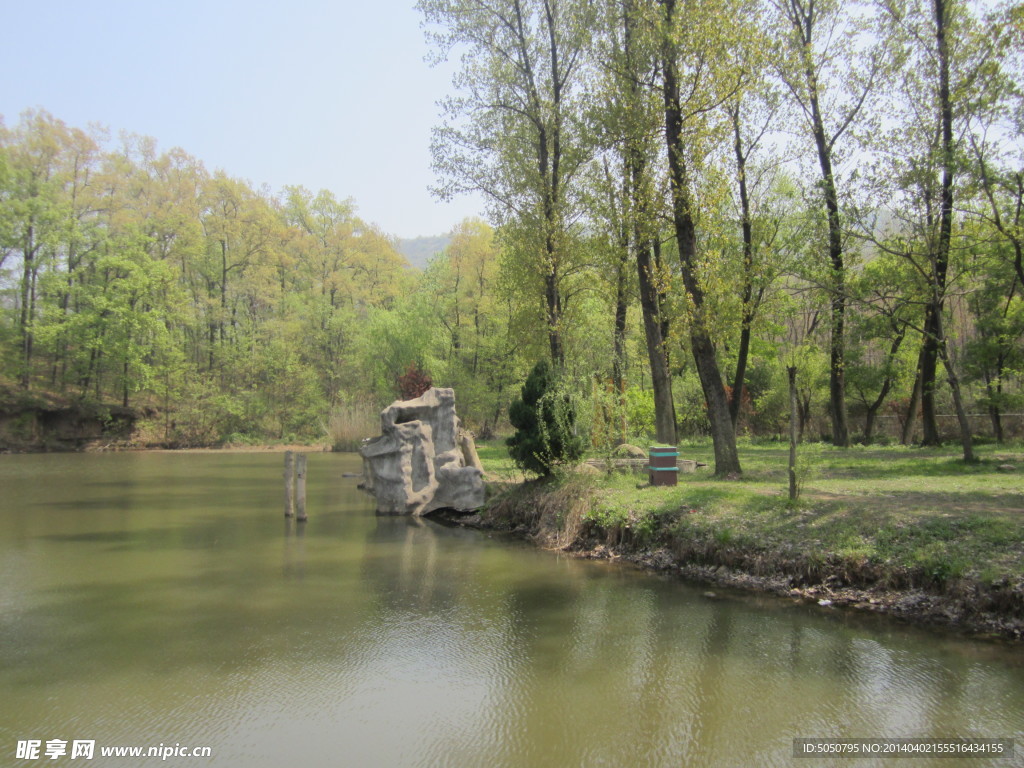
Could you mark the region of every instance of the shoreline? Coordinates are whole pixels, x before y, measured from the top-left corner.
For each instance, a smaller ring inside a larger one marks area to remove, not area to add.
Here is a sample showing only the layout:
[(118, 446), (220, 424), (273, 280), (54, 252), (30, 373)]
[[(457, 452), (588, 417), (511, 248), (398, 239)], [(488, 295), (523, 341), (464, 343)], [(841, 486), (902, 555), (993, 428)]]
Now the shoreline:
[(75, 447), (60, 445), (32, 444), (33, 445), (4, 446), (0, 451), (0, 455), (27, 455), (51, 453), (120, 453), (143, 452), (192, 453), (220, 452), (225, 453), (282, 453), (288, 451), (311, 453), (328, 453), (333, 452), (330, 444), (322, 443), (306, 445), (300, 444), (259, 444), (253, 445), (241, 444), (171, 447), (163, 445), (142, 445), (111, 442), (100, 445), (97, 440)]
[(233, 453), (282, 453), (289, 451), (307, 453), (332, 453), (331, 447), (326, 444), (303, 445), (299, 444), (262, 445), (239, 445), (229, 444), (222, 446), (189, 447), (175, 448), (156, 446), (150, 446), (116, 449), (110, 450), (148, 452), (189, 453), (206, 453), (210, 452)]
[[(621, 560), (649, 572), (666, 574), (705, 585), (732, 588), (820, 606), (821, 610), (845, 610), (882, 615), (913, 625), (980, 640), (1011, 642), (1017, 644), (1024, 640), (1024, 620), (991, 612), (970, 611), (968, 596), (957, 597), (931, 593), (924, 590), (899, 590), (887, 588), (839, 586), (822, 583), (795, 586), (792, 579), (780, 573), (775, 576), (759, 576), (722, 566), (715, 567), (679, 562), (666, 550), (639, 552), (604, 552), (600, 546), (592, 550), (582, 550), (568, 553), (587, 559)], [(839, 574), (833, 573), (828, 578), (837, 578)]]
[(577, 488), (565, 495), (563, 486), (546, 489), (537, 481), (512, 486), (490, 487), (494, 496), (481, 512), (466, 514), (449, 510), (434, 512), (433, 519), (457, 526), (508, 533), (539, 548), (583, 559), (625, 563), (642, 570), (711, 587), (727, 588), (820, 606), (820, 610), (843, 610), (884, 616), (918, 627), (979, 640), (1017, 644), (1024, 642), (1024, 584), (986, 585), (977, 580), (960, 579), (939, 590), (915, 584), (915, 574), (900, 568), (854, 568), (855, 564), (837, 557), (809, 565), (811, 559), (763, 548), (738, 545), (718, 547), (701, 542), (683, 540), (664, 530), (643, 541), (623, 529), (605, 528), (587, 517), (600, 500), (599, 494), (580, 494)]
[[(977, 639), (1018, 643), (1024, 640), (1024, 580), (986, 584), (971, 578), (956, 579), (936, 589), (927, 585), (927, 579), (909, 569), (854, 561), (844, 557), (803, 554), (791, 548), (786, 552), (756, 539), (727, 542), (681, 537), (667, 522), (642, 534), (621, 521), (606, 525), (596, 521), (594, 511), (609, 501), (586, 477), (579, 476), (562, 483), (498, 481), (492, 474), (488, 487), (488, 505), (478, 513), (467, 514), (440, 509), (430, 517), (453, 525), (509, 533), (538, 547), (579, 558), (627, 563), (639, 569), (708, 586), (716, 586), (818, 605), (824, 610), (844, 610), (884, 615), (910, 624)], [(92, 444), (74, 449), (37, 446), (2, 453), (87, 452), (248, 453), (331, 452), (330, 445), (237, 445), (194, 447), (145, 446), (114, 442), (101, 445)]]

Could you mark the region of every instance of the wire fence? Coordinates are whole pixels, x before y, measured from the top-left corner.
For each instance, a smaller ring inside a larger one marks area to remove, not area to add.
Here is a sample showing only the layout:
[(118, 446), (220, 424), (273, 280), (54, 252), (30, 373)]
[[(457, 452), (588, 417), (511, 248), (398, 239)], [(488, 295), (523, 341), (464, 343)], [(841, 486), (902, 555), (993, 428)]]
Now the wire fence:
[[(894, 415), (878, 415), (876, 421), (874, 433), (875, 437), (885, 437), (897, 439), (901, 437), (906, 417)], [(1024, 413), (1001, 413), (999, 417), (1004, 439), (1015, 439), (1024, 438)], [(968, 418), (973, 436), (996, 438), (995, 428), (991, 415), (987, 413), (968, 413)], [(959, 424), (956, 414), (936, 414), (936, 420), (940, 435), (944, 439), (954, 440), (959, 438)], [(917, 418), (911, 440), (918, 442), (921, 438), (921, 420)], [(851, 426), (855, 430), (863, 425), (852, 421)]]

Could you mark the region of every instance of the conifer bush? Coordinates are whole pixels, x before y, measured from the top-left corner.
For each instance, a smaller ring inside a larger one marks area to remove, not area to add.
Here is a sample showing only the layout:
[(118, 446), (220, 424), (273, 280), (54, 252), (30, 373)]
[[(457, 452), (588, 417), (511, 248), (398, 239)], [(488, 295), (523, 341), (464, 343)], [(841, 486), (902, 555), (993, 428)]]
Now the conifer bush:
[(558, 375), (546, 360), (540, 360), (532, 370), (521, 390), (521, 397), (513, 401), (509, 408), (509, 418), (516, 431), (507, 441), (510, 456), (521, 469), (544, 476), (550, 475), (558, 465), (578, 462), (583, 454), (584, 440), (577, 432), (577, 415), (574, 399), (564, 387)]

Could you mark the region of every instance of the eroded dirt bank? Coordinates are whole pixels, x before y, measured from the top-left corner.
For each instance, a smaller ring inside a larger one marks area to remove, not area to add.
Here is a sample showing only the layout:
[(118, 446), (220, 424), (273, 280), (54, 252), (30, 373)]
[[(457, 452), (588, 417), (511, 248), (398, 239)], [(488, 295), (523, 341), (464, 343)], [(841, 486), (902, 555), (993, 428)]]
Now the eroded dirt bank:
[(477, 514), (440, 513), (447, 522), (474, 528), (510, 532), (541, 547), (583, 558), (623, 561), (651, 571), (670, 574), (707, 585), (718, 585), (773, 594), (782, 598), (817, 603), (824, 610), (852, 610), (886, 614), (918, 625), (928, 625), (957, 633), (1016, 642), (1024, 640), (1024, 582), (1008, 580), (990, 584), (964, 579), (948, 583), (940, 589), (928, 586), (927, 574), (888, 565), (849, 561), (838, 557), (817, 557), (750, 546), (738, 546), (707, 539), (680, 538), (673, 530), (670, 517), (657, 529), (639, 532), (620, 526), (605, 528), (591, 519), (587, 512), (595, 502), (595, 491), (575, 485), (562, 486), (535, 482), (499, 490), (486, 509)]
[(130, 444), (140, 412), (133, 408), (77, 402), (44, 396), (15, 395), (0, 392), (0, 452), (9, 453), (59, 452), (102, 449), (108, 446), (121, 446)]

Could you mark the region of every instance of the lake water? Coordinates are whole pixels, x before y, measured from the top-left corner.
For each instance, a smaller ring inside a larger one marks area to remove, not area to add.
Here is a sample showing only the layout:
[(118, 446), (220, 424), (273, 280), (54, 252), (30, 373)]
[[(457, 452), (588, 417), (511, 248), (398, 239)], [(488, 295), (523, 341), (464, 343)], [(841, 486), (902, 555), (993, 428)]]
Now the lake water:
[[(1024, 655), (1019, 648), (936, 635), (888, 620), (720, 590), (711, 598), (704, 588), (602, 562), (578, 561), (496, 536), (411, 519), (375, 517), (372, 500), (341, 474), (360, 471), (355, 455), (310, 454), (308, 524), (284, 520), (281, 453), (126, 453), (0, 456), (0, 765), (182, 766), (452, 766), (465, 767), (873, 765), (1024, 765)], [(1016, 739), (1015, 758), (911, 761), (794, 759), (793, 738), (967, 737)], [(102, 757), (101, 746), (209, 747), (212, 757), (129, 758)], [(19, 742), (40, 741), (40, 758), (17, 760)], [(95, 742), (93, 760), (71, 757), (74, 740)], [(47, 741), (67, 741), (67, 754), (46, 760)]]

